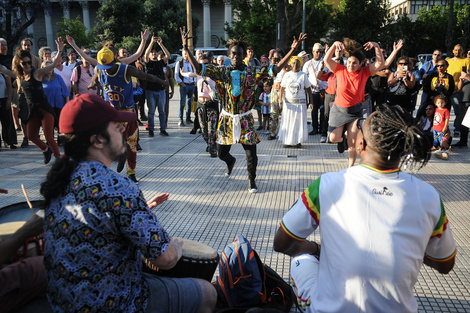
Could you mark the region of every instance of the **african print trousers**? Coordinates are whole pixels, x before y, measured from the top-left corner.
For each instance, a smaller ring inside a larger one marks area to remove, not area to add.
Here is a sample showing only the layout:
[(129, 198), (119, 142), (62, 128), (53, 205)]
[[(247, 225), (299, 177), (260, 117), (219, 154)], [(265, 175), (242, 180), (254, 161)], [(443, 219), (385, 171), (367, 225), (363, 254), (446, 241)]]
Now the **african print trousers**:
[(269, 129), (270, 133), (270, 136), (276, 137), (278, 132), (280, 120), (281, 112), (282, 114), (282, 109), (279, 105), (280, 100), (279, 97), (279, 90), (274, 90), (271, 94), (271, 124)]
[[(131, 175), (136, 173), (136, 164), (137, 152), (138, 130), (138, 125), (137, 119), (132, 122), (126, 122), (122, 123), (126, 128), (124, 133), (127, 143), (127, 160), (126, 164), (127, 170), (127, 175)], [(135, 112), (133, 109), (123, 109), (119, 111), (130, 111)]]
[(217, 137), (217, 133), (218, 115), (216, 110), (211, 108), (207, 108), (204, 110), (201, 106), (197, 111), (199, 118), (200, 125), (203, 137), (206, 142), (208, 147), (211, 154), (217, 154), (217, 146), (216, 141)]

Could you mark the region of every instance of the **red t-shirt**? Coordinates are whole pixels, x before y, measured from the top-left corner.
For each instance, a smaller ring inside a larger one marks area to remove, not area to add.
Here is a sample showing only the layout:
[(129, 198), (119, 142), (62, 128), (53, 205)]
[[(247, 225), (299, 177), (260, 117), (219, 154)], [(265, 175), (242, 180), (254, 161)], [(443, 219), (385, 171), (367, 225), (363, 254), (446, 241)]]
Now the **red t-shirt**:
[(322, 81), (327, 81), (327, 87), (325, 90), (325, 92), (331, 95), (333, 95), (335, 94), (336, 82), (336, 75), (331, 72), (329, 72), (322, 75), (321, 78)]
[(367, 82), (367, 78), (371, 76), (369, 66), (363, 67), (358, 71), (351, 73), (349, 73), (346, 67), (337, 63), (335, 73), (337, 81), (337, 89), (335, 101), (335, 104), (340, 107), (351, 107), (365, 100), (365, 86)]
[(433, 124), (433, 130), (441, 132), (443, 129), (445, 125), (445, 121), (449, 119), (450, 119), (450, 115), (449, 110), (445, 108), (441, 109), (442, 108), (436, 108), (435, 110)]

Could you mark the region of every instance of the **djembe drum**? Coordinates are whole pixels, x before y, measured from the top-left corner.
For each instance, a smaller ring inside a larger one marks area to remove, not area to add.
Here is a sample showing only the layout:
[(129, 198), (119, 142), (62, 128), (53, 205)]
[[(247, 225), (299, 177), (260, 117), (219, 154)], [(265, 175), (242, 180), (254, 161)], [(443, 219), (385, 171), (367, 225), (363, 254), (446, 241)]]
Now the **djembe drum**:
[(148, 261), (144, 259), (144, 272), (167, 277), (181, 278), (188, 277), (205, 279), (210, 282), (214, 274), (218, 264), (219, 256), (216, 250), (202, 243), (187, 239), (175, 237), (174, 238), (178, 240), (184, 242), (182, 249), (182, 257), (172, 269), (166, 270), (159, 269)]

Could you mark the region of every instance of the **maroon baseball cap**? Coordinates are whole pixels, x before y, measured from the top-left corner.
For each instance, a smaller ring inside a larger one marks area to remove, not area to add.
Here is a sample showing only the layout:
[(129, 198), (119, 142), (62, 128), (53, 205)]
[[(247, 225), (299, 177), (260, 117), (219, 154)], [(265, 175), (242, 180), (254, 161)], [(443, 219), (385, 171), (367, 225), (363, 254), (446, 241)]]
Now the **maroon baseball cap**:
[(137, 119), (135, 112), (129, 111), (118, 111), (109, 103), (104, 100), (96, 94), (80, 94), (65, 105), (61, 112), (59, 120), (59, 131), (64, 134), (73, 133), (77, 133), (95, 128), (109, 121), (122, 122), (131, 122)]

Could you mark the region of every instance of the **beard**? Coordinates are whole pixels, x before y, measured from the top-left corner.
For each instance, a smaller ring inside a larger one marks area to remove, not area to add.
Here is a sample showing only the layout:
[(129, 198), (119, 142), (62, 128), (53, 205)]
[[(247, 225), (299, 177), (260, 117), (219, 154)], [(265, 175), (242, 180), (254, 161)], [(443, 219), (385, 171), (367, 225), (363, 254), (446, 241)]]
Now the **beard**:
[(122, 151), (122, 149), (117, 150), (112, 150), (110, 154), (110, 158), (115, 162), (125, 162), (127, 158), (128, 153), (127, 148), (127, 143), (124, 134), (122, 136), (122, 147), (124, 147), (124, 151)]

